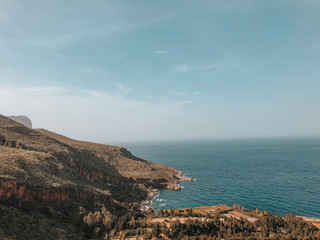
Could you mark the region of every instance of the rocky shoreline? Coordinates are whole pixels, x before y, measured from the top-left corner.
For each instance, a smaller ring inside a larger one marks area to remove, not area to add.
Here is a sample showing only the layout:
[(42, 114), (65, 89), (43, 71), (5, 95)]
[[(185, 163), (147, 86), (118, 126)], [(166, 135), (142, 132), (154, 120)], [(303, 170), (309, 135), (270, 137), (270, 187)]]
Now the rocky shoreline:
[(157, 196), (160, 189), (179, 190), (181, 190), (181, 186), (179, 184), (183, 182), (190, 182), (194, 181), (194, 179), (190, 177), (185, 177), (186, 173), (182, 171), (177, 171), (176, 177), (175, 175), (176, 181), (174, 182), (168, 182), (163, 188), (159, 188), (151, 187), (147, 189), (148, 194), (146, 198), (146, 199), (141, 202), (141, 209), (143, 210), (147, 210), (149, 209), (152, 202)]

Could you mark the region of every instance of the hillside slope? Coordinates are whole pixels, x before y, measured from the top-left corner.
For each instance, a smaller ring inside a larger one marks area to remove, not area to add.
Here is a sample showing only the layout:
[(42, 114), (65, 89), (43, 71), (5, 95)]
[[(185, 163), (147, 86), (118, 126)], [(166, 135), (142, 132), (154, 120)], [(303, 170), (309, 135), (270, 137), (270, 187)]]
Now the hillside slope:
[[(154, 163), (135, 157), (126, 148), (78, 141), (41, 129), (37, 130), (31, 129), (0, 114), (0, 212), (6, 212), (10, 215), (0, 214), (0, 223), (16, 217), (29, 219), (31, 212), (34, 219), (45, 219), (52, 224), (65, 224), (56, 227), (65, 236), (74, 231), (70, 220), (79, 208), (88, 210), (104, 209), (114, 216), (125, 214), (131, 207), (139, 205), (142, 200), (146, 198), (148, 187), (166, 187), (181, 181), (181, 173), (174, 168)], [(28, 220), (22, 222), (20, 228), (25, 228), (25, 232), (32, 231), (28, 234), (45, 231), (53, 230), (45, 224), (35, 224), (34, 229), (27, 224)], [(0, 238), (4, 229), (0, 228)], [(55, 218), (63, 218), (57, 222)], [(14, 212), (18, 215), (11, 216)], [(6, 237), (8, 232), (3, 233)]]
[[(157, 164), (134, 156), (126, 149), (122, 147), (107, 145), (81, 141), (74, 140), (58, 134), (48, 131), (44, 129), (36, 129), (37, 131), (58, 141), (74, 148), (84, 151), (89, 151), (95, 153), (98, 157), (102, 158), (105, 162), (109, 164), (118, 171), (121, 175), (126, 177), (131, 178), (142, 181), (143, 180), (152, 182), (157, 187), (166, 187), (166, 184), (171, 182), (176, 183), (180, 180), (177, 177), (178, 172), (174, 168), (166, 166), (161, 164)], [(163, 181), (163, 185), (158, 185), (158, 183)]]

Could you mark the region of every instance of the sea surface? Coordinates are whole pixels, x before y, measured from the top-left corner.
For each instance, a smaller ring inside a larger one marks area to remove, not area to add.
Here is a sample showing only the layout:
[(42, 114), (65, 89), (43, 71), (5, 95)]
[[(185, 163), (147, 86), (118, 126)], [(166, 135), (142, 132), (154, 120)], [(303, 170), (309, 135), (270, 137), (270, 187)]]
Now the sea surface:
[(259, 209), (283, 216), (288, 213), (310, 217), (320, 218), (320, 138), (296, 138), (294, 139), (271, 139), (237, 140), (190, 141), (180, 142), (157, 142), (124, 144), (133, 154), (142, 158), (174, 167), (187, 173), (187, 176), (194, 178), (195, 182), (186, 182), (180, 185), (184, 188), (180, 191), (161, 190), (151, 205), (157, 209), (186, 208), (204, 205), (213, 205), (224, 204), (231, 205), (235, 203), (250, 209)]

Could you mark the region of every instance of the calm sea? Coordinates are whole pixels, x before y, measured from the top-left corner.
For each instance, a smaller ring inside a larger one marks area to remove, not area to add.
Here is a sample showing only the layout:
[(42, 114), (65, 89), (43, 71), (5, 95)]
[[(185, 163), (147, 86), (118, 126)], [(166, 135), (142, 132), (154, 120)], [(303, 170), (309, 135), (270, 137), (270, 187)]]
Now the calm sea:
[(159, 195), (152, 204), (158, 209), (179, 208), (185, 208), (203, 205), (213, 205), (224, 204), (231, 205), (235, 203), (250, 209), (259, 209), (283, 216), (288, 213), (320, 218), (320, 138), (308, 139), (267, 139), (245, 140), (229, 140), (170, 142), (123, 144), (135, 155), (159, 163), (172, 166), (187, 173), (187, 176), (193, 177), (196, 181), (182, 183), (183, 190), (179, 191), (161, 190)]

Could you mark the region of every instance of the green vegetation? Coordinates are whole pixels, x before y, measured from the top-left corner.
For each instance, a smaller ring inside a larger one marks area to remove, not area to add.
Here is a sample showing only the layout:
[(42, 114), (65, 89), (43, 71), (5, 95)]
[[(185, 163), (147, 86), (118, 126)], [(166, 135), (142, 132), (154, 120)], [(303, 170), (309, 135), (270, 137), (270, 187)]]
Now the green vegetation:
[(311, 223), (289, 214), (284, 218), (258, 210), (253, 211), (242, 208), (238, 205), (232, 207), (223, 205), (219, 206), (205, 206), (189, 209), (159, 210), (156, 214), (152, 208), (147, 211), (141, 209), (141, 202), (156, 192), (154, 188), (169, 187), (175, 188), (180, 179), (191, 180), (182, 177), (182, 173), (173, 168), (141, 159), (134, 156), (124, 148), (73, 140), (63, 136), (44, 130), (32, 130), (0, 114), (0, 239), (7, 239), (159, 239), (292, 239), (320, 239), (320, 231)]
[[(9, 237), (23, 239), (24, 234), (20, 233), (19, 229), (23, 229), (33, 238), (37, 238), (40, 232), (48, 232), (48, 239), (56, 239), (49, 236), (55, 222), (59, 221), (57, 229), (65, 235), (76, 235), (75, 239), (82, 238), (81, 231), (73, 226), (79, 207), (85, 208), (88, 213), (97, 211), (104, 207), (112, 220), (127, 214), (133, 206), (138, 209), (149, 193), (149, 188), (163, 187), (179, 181), (179, 173), (176, 169), (141, 159), (134, 156), (128, 151), (121, 147), (78, 141), (41, 129), (35, 130), (18, 123), (0, 114), (0, 211), (0, 218), (1, 224), (0, 238)], [(5, 224), (10, 221), (25, 224), (25, 228), (20, 227), (13, 231), (15, 224)]]
[[(259, 239), (264, 240), (268, 239), (273, 240), (288, 239), (292, 240), (297, 239), (320, 239), (320, 230), (313, 226), (312, 223), (305, 222), (302, 218), (289, 214), (284, 218), (266, 212), (254, 211), (245, 209), (241, 210), (236, 208), (224, 206), (208, 207), (213, 211), (199, 213), (199, 208), (175, 210), (160, 210), (155, 214), (151, 209), (147, 212), (133, 211), (121, 217), (116, 219), (111, 224), (110, 219), (104, 223), (103, 216), (107, 216), (102, 211), (88, 214), (83, 218), (82, 225), (89, 226), (85, 230), (88, 237), (111, 239), (190, 239), (194, 240), (199, 239), (229, 239), (240, 240)], [(227, 214), (231, 212), (242, 214), (250, 219), (231, 217)]]

